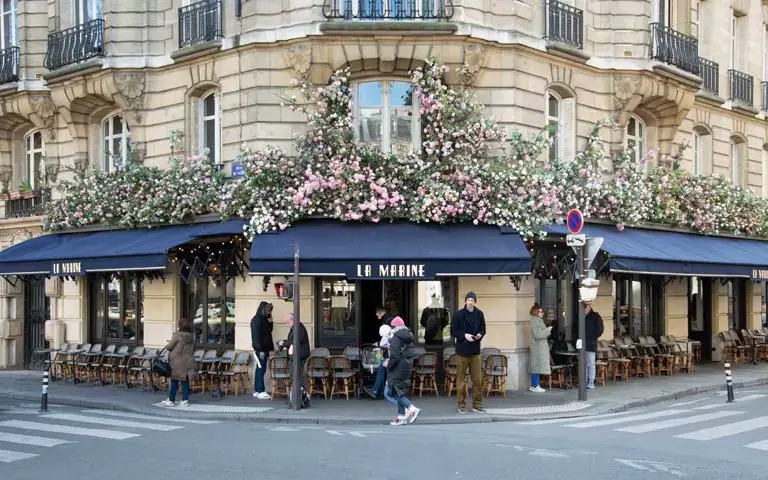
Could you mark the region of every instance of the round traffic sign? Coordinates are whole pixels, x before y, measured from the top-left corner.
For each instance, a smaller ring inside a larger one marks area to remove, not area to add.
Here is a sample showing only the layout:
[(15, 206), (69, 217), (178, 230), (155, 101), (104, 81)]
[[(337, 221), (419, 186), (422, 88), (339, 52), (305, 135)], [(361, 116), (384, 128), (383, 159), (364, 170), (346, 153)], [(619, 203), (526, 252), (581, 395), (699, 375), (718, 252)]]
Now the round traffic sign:
[(573, 209), (568, 212), (567, 219), (567, 226), (571, 234), (579, 234), (583, 227), (583, 215), (579, 209)]

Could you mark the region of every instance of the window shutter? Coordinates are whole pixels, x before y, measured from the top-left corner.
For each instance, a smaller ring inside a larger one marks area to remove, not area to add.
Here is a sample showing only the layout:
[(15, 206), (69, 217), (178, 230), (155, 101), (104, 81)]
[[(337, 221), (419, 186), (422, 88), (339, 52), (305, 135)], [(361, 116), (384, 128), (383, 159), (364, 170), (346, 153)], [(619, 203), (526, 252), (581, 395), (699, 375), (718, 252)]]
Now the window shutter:
[(573, 162), (576, 152), (576, 139), (577, 135), (575, 111), (576, 98), (566, 98), (560, 101), (561, 110), (560, 113), (561, 123), (559, 135), (561, 136), (561, 159), (566, 162)]
[(17, 190), (19, 186), (27, 180), (26, 169), (26, 152), (25, 143), (23, 137), (20, 136), (12, 141), (12, 180), (8, 190)]
[(215, 98), (215, 111), (216, 115), (215, 120), (215, 129), (216, 133), (215, 138), (216, 145), (215, 146), (215, 152), (211, 152), (216, 154), (216, 161), (219, 165), (223, 165), (224, 163), (222, 156), (223, 147), (222, 136), (222, 95), (220, 91), (214, 92)]
[(701, 158), (701, 174), (706, 175), (711, 175), (713, 168), (713, 136), (710, 134), (700, 136)]
[(203, 136), (202, 135), (203, 132), (201, 127), (202, 119), (201, 111), (202, 105), (200, 97), (195, 96), (190, 98), (190, 129), (187, 143), (189, 150), (188, 155), (192, 155), (202, 153)]

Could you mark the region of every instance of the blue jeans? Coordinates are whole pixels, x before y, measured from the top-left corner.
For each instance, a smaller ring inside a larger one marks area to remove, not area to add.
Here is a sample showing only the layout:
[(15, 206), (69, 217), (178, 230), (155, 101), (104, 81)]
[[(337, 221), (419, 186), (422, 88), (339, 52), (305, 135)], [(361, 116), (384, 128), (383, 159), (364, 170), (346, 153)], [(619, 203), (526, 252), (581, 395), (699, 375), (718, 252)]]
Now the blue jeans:
[(535, 387), (539, 386), (539, 374), (532, 374), (531, 377), (531, 386)]
[[(169, 400), (175, 402), (176, 395), (178, 388), (179, 380), (171, 379), (170, 383), (170, 387)], [(188, 401), (189, 397), (190, 389), (190, 385), (188, 380), (182, 380), (182, 401)]]
[(256, 393), (260, 393), (265, 392), (265, 384), (264, 380), (267, 364), (267, 354), (263, 352), (259, 352), (258, 356), (261, 367), (257, 367), (255, 370), (254, 389)]
[(377, 396), (381, 392), (384, 386), (385, 381), (386, 377), (386, 369), (383, 365), (384, 359), (380, 360), (380, 361), (375, 382), (373, 386), (372, 390)]
[(397, 406), (398, 412), (399, 415), (404, 416), (407, 408), (411, 408), (412, 404), (406, 396), (395, 396), (394, 392), (391, 390), (389, 385), (387, 384), (384, 390), (384, 395), (387, 401)]

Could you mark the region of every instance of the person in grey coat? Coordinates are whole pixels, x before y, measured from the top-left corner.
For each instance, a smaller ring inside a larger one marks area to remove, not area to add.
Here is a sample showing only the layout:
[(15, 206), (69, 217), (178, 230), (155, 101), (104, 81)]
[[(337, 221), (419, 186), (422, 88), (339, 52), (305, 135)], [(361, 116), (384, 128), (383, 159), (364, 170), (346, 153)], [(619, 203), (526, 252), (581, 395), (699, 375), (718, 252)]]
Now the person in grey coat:
[(544, 311), (538, 304), (534, 304), (530, 311), (531, 317), (531, 333), (530, 362), (531, 384), (529, 390), (537, 393), (546, 391), (539, 384), (539, 375), (551, 375), (550, 356), (548, 340), (552, 330), (552, 326), (546, 326), (543, 320)]
[(181, 406), (184, 407), (188, 406), (190, 387), (190, 381), (194, 381), (198, 379), (197, 363), (194, 357), (194, 339), (188, 319), (181, 319), (178, 324), (178, 330), (172, 337), (166, 348), (170, 353), (171, 376), (169, 398), (163, 401), (162, 405), (168, 407), (172, 407), (176, 405), (175, 401), (180, 381), (182, 388), (182, 399)]

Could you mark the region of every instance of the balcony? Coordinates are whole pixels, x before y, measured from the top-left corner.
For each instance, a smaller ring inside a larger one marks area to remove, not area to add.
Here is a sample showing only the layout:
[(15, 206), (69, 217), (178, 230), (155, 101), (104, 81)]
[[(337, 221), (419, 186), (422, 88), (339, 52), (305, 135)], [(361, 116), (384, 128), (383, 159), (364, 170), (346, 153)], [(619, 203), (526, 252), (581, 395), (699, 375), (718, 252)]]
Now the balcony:
[(558, 42), (573, 46), (580, 50), (583, 49), (583, 32), (584, 28), (583, 17), (583, 11), (579, 9), (555, 0), (549, 0), (546, 5), (547, 9), (545, 24), (545, 38), (554, 42)]
[(19, 77), (19, 60), (20, 52), (19, 47), (15, 46), (0, 50), (0, 84), (12, 83), (18, 81)]
[(703, 58), (699, 59), (700, 66), (699, 71), (699, 76), (703, 79), (702, 89), (715, 95), (719, 95), (719, 63)]
[(45, 214), (45, 207), (50, 199), (50, 189), (44, 189), (42, 190), (31, 190), (9, 193), (3, 193), (2, 198), (5, 202), (5, 218), (18, 218), (35, 216), (39, 216)]
[(179, 41), (179, 49), (194, 45), (213, 41), (222, 38), (223, 34), (221, 10), (221, 0), (204, 0), (178, 9)]
[(655, 23), (651, 23), (650, 58), (678, 68), (694, 75), (699, 75), (700, 64), (698, 50), (698, 39), (681, 33), (668, 27)]
[(334, 21), (431, 21), (449, 20), (454, 14), (453, 0), (325, 0), (323, 7), (323, 14), (326, 19)]
[(730, 98), (731, 102), (738, 102), (749, 107), (753, 107), (754, 103), (754, 80), (752, 76), (736, 70), (729, 70)]
[(91, 58), (104, 56), (103, 39), (103, 27), (105, 22), (101, 19), (89, 21), (77, 26), (50, 34), (48, 38), (48, 43), (44, 66), (49, 70), (56, 70), (65, 66), (82, 62)]
[(762, 109), (764, 112), (768, 112), (768, 81), (763, 81), (762, 83), (761, 81), (762, 103)]

